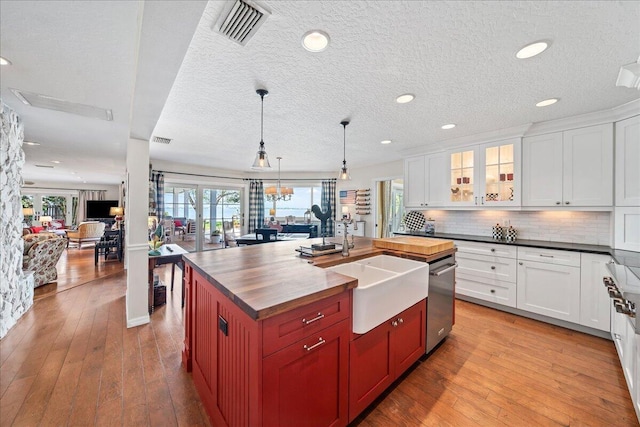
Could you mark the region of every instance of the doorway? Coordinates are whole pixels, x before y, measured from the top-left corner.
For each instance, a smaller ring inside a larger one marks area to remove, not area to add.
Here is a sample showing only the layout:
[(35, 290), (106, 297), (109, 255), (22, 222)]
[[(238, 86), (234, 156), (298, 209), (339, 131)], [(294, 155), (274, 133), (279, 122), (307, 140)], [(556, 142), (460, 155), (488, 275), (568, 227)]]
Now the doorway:
[(375, 222), (374, 237), (380, 238), (387, 237), (392, 237), (394, 232), (401, 231), (403, 227), (404, 209), (404, 203), (403, 178), (390, 178), (386, 179), (375, 180), (376, 195), (375, 210)]

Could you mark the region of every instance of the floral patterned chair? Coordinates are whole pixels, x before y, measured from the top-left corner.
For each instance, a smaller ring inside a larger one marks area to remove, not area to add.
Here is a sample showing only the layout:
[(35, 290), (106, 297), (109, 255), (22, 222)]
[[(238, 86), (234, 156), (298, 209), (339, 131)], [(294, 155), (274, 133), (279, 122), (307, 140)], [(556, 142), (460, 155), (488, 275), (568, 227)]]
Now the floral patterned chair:
[(57, 280), (57, 274), (56, 265), (62, 254), (67, 244), (67, 238), (51, 233), (36, 233), (23, 236), (24, 243), (23, 258), (23, 269), (33, 271), (35, 282), (34, 288)]

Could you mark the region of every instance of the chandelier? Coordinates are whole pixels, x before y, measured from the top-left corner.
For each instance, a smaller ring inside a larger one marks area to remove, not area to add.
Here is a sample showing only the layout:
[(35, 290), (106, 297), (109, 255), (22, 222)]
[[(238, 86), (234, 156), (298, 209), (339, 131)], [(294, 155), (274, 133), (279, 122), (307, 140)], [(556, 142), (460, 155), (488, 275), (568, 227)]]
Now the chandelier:
[(280, 176), (280, 162), (283, 157), (277, 157), (278, 163), (278, 177), (277, 186), (271, 186), (264, 189), (266, 200), (273, 202), (280, 201), (290, 201), (293, 194), (293, 188), (285, 187), (281, 187)]

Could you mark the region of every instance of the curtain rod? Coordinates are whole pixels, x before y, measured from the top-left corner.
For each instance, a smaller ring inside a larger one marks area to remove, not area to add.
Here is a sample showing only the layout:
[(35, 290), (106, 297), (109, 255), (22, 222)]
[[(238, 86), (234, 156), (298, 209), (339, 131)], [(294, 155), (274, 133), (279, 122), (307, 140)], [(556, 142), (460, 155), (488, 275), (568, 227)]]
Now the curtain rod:
[[(171, 174), (193, 176), (214, 178), (229, 179), (248, 181), (254, 179), (263, 179), (261, 178), (244, 178), (223, 176), (211, 175), (178, 172), (159, 170), (152, 170), (152, 172), (168, 173)], [(280, 178), (281, 180), (300, 181), (320, 181), (329, 179), (332, 180), (338, 180), (335, 178)], [(273, 178), (276, 180), (278, 178)]]
[[(90, 189), (74, 188), (70, 188), (48, 187), (42, 187), (38, 186), (30, 187), (32, 186), (26, 187), (24, 186), (20, 189), (27, 190), (41, 190), (39, 189), (47, 190), (51, 190), (72, 191), (106, 191), (108, 190), (100, 189)], [(107, 185), (121, 185), (119, 184), (104, 184)], [(97, 184), (95, 185), (99, 185), (101, 184)]]

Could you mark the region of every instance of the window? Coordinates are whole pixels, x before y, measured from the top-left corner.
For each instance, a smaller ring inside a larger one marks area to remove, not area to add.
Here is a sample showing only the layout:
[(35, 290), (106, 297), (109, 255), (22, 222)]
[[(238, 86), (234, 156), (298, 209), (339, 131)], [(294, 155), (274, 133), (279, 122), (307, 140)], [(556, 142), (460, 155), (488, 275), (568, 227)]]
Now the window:
[[(315, 205), (321, 206), (321, 195), (322, 189), (320, 185), (316, 186), (311, 185), (304, 187), (293, 187), (293, 194), (290, 200), (273, 202), (265, 200), (265, 209), (264, 214), (265, 218), (270, 217), (270, 209), (275, 209), (277, 218), (283, 219), (288, 216), (293, 216), (300, 222), (304, 217), (305, 212)], [(265, 184), (265, 187), (270, 186), (276, 184)]]

